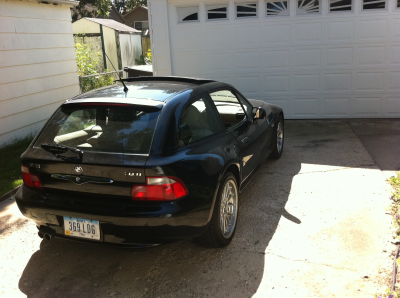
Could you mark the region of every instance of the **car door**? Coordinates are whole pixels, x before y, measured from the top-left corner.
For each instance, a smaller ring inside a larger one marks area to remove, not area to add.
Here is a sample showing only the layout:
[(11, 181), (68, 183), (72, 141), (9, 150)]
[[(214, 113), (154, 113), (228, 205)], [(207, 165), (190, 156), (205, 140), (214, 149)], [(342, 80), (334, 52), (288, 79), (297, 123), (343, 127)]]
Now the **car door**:
[(266, 117), (252, 121), (255, 127), (254, 132), (256, 134), (253, 138), (257, 140), (254, 151), (260, 152), (259, 160), (255, 166), (264, 161), (269, 155), (272, 151), (271, 147), (273, 139), (273, 118), (272, 109), (267, 105), (263, 102), (259, 100), (248, 100), (236, 90), (235, 91), (236, 95), (246, 111), (248, 118), (253, 119), (253, 108), (263, 108), (265, 112)]
[(242, 181), (249, 177), (254, 170), (260, 158), (259, 144), (260, 140), (258, 139), (260, 134), (256, 132), (257, 126), (253, 121), (248, 110), (249, 106), (245, 109), (232, 89), (222, 89), (221, 90), (211, 91), (209, 94), (217, 109), (223, 123), (228, 132), (240, 143), (240, 151), (239, 155), (241, 160), (242, 174)]

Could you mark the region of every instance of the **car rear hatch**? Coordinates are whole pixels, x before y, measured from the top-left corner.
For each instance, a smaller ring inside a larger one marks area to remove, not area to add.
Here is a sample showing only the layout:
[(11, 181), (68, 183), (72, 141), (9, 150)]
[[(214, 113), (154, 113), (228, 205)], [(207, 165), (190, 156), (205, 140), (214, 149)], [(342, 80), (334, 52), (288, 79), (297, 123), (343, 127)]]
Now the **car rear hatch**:
[[(115, 103), (103, 98), (97, 99), (70, 101), (64, 104), (56, 111), (34, 142), (33, 147), (29, 148), (22, 156), (22, 169), (40, 181), (41, 186), (46, 193), (58, 194), (62, 196), (67, 193), (79, 196), (86, 195), (91, 196), (127, 198), (131, 196), (132, 185), (145, 183), (144, 167), (151, 149), (155, 130), (162, 103), (151, 101), (147, 104), (133, 105), (132, 100)], [(82, 158), (71, 150), (57, 148), (57, 146), (68, 146), (83, 151)], [(48, 144), (45, 151), (42, 144)]]

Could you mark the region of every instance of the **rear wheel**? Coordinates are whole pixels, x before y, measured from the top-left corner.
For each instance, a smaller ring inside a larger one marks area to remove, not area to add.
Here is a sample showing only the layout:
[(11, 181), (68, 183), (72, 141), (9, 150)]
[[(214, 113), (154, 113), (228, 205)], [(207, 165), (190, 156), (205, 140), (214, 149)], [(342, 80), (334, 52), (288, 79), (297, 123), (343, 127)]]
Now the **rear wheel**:
[(218, 192), (211, 220), (204, 234), (195, 239), (199, 244), (211, 247), (219, 247), (219, 248), (227, 246), (233, 238), (235, 232), (238, 212), (238, 189), (236, 179), (232, 173), (228, 172), (224, 176), (222, 180), (221, 186)]
[(273, 150), (270, 157), (274, 159), (279, 159), (281, 156), (283, 151), (284, 139), (284, 123), (282, 115), (279, 115), (278, 120), (276, 123), (274, 130), (273, 136), (274, 140), (273, 143)]

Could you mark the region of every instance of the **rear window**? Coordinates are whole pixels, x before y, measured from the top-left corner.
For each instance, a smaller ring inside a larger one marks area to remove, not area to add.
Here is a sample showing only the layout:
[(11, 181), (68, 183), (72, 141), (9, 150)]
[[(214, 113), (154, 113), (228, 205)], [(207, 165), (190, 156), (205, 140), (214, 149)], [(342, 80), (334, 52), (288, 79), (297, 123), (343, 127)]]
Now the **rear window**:
[(115, 106), (111, 104), (97, 105), (93, 104), (81, 105), (65, 105), (58, 109), (38, 138), (34, 146), (39, 147), (44, 143), (55, 143), (75, 147), (84, 151), (125, 153), (140, 154), (149, 154), (156, 124), (160, 111), (152, 109), (121, 104), (120, 106)]

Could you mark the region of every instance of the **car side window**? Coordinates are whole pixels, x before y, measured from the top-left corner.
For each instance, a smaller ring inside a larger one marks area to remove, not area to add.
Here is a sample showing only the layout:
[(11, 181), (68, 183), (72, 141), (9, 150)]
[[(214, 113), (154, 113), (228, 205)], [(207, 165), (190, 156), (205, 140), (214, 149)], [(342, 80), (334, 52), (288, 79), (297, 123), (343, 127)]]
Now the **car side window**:
[(226, 129), (234, 126), (246, 119), (246, 114), (243, 108), (235, 94), (229, 90), (221, 90), (210, 93), (210, 97), (211, 97), (216, 107)]
[(199, 99), (192, 103), (188, 105), (182, 110), (179, 121), (178, 128), (178, 146), (183, 147), (194, 143), (204, 138), (212, 135), (221, 131), (221, 127), (220, 123), (217, 118), (211, 103), (204, 97)]
[(236, 93), (238, 98), (242, 104), (245, 110), (246, 114), (248, 118), (248, 119), (252, 119), (253, 115), (252, 114), (252, 110), (253, 108), (249, 102), (242, 96), (238, 93)]

